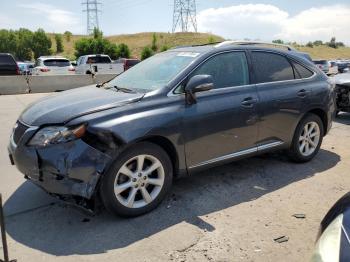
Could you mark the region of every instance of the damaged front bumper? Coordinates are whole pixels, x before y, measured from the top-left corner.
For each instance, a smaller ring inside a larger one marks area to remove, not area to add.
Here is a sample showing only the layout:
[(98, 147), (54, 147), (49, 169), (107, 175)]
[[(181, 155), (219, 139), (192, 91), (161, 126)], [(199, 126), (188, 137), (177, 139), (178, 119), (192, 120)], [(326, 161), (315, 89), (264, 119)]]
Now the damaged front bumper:
[(46, 147), (33, 147), (27, 146), (27, 143), (38, 129), (37, 127), (28, 127), (19, 140), (15, 142), (14, 135), (11, 136), (10, 142), (8, 149), (11, 161), (18, 169), (22, 173), (31, 181), (42, 188), (49, 193), (62, 196), (62, 198), (73, 197), (81, 197), (85, 199), (91, 199), (95, 191), (98, 182), (101, 175), (107, 167), (112, 158), (89, 145), (80, 139), (62, 144), (51, 145)]

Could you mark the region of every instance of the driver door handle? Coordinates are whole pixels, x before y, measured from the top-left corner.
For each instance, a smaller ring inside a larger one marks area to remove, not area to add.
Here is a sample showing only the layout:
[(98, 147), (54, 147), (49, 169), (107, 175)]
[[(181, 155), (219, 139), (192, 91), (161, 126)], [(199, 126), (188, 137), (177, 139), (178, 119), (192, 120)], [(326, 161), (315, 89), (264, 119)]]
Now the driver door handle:
[(258, 100), (251, 97), (249, 97), (245, 99), (241, 102), (242, 107), (251, 108), (258, 102)]

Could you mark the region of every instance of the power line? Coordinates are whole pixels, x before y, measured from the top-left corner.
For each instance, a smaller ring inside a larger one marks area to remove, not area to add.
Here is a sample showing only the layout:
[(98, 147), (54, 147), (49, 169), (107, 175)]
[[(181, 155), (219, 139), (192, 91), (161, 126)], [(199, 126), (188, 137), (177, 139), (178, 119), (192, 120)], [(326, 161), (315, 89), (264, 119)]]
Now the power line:
[(182, 32), (188, 32), (193, 31), (197, 32), (196, 6), (196, 1), (194, 0), (174, 0), (173, 22), (173, 25), (172, 32), (176, 31), (178, 27), (180, 28)]
[(99, 19), (98, 15), (101, 11), (98, 7), (102, 4), (99, 2), (96, 1), (98, 0), (85, 0), (87, 1), (82, 3), (82, 5), (87, 9), (85, 9), (82, 11), (87, 13), (87, 34), (90, 35), (93, 31), (95, 28), (99, 29)]

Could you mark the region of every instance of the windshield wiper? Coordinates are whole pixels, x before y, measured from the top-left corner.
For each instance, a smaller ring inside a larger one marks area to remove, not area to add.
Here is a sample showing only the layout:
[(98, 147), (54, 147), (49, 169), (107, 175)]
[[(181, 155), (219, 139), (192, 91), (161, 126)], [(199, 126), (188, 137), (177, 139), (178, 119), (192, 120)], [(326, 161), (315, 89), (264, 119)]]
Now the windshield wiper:
[(107, 89), (113, 88), (117, 90), (118, 91), (120, 91), (126, 93), (138, 93), (134, 90), (122, 87), (119, 87), (115, 85), (113, 86), (108, 86), (104, 88)]
[(104, 85), (111, 81), (112, 80), (107, 80), (109, 81), (106, 81), (102, 83), (96, 85), (97, 88), (103, 87)]

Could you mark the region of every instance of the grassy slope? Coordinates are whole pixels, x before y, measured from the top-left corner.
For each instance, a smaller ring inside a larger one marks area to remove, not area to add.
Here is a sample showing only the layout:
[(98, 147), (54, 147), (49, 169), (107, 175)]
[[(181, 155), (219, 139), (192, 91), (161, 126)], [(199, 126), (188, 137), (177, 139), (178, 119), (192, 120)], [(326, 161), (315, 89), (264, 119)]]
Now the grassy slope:
[[(159, 49), (165, 45), (169, 47), (184, 45), (199, 44), (203, 44), (208, 43), (210, 39), (216, 42), (225, 40), (222, 37), (205, 33), (156, 33), (158, 41), (158, 45)], [(107, 39), (117, 44), (124, 43), (128, 45), (131, 51), (133, 57), (140, 57), (140, 54), (143, 47), (151, 45), (153, 33), (138, 33), (136, 34), (121, 35), (111, 36), (107, 36)], [(346, 58), (350, 58), (350, 47), (347, 47), (335, 49), (324, 46), (316, 46), (312, 48), (306, 47), (297, 47), (297, 49), (310, 54), (313, 59), (327, 59)], [(68, 43), (63, 36), (65, 51), (61, 55), (65, 56), (71, 59), (75, 59), (74, 54), (74, 43), (85, 36), (74, 35)], [(55, 43), (54, 36), (50, 34), (53, 46), (52, 49), (55, 50)]]

